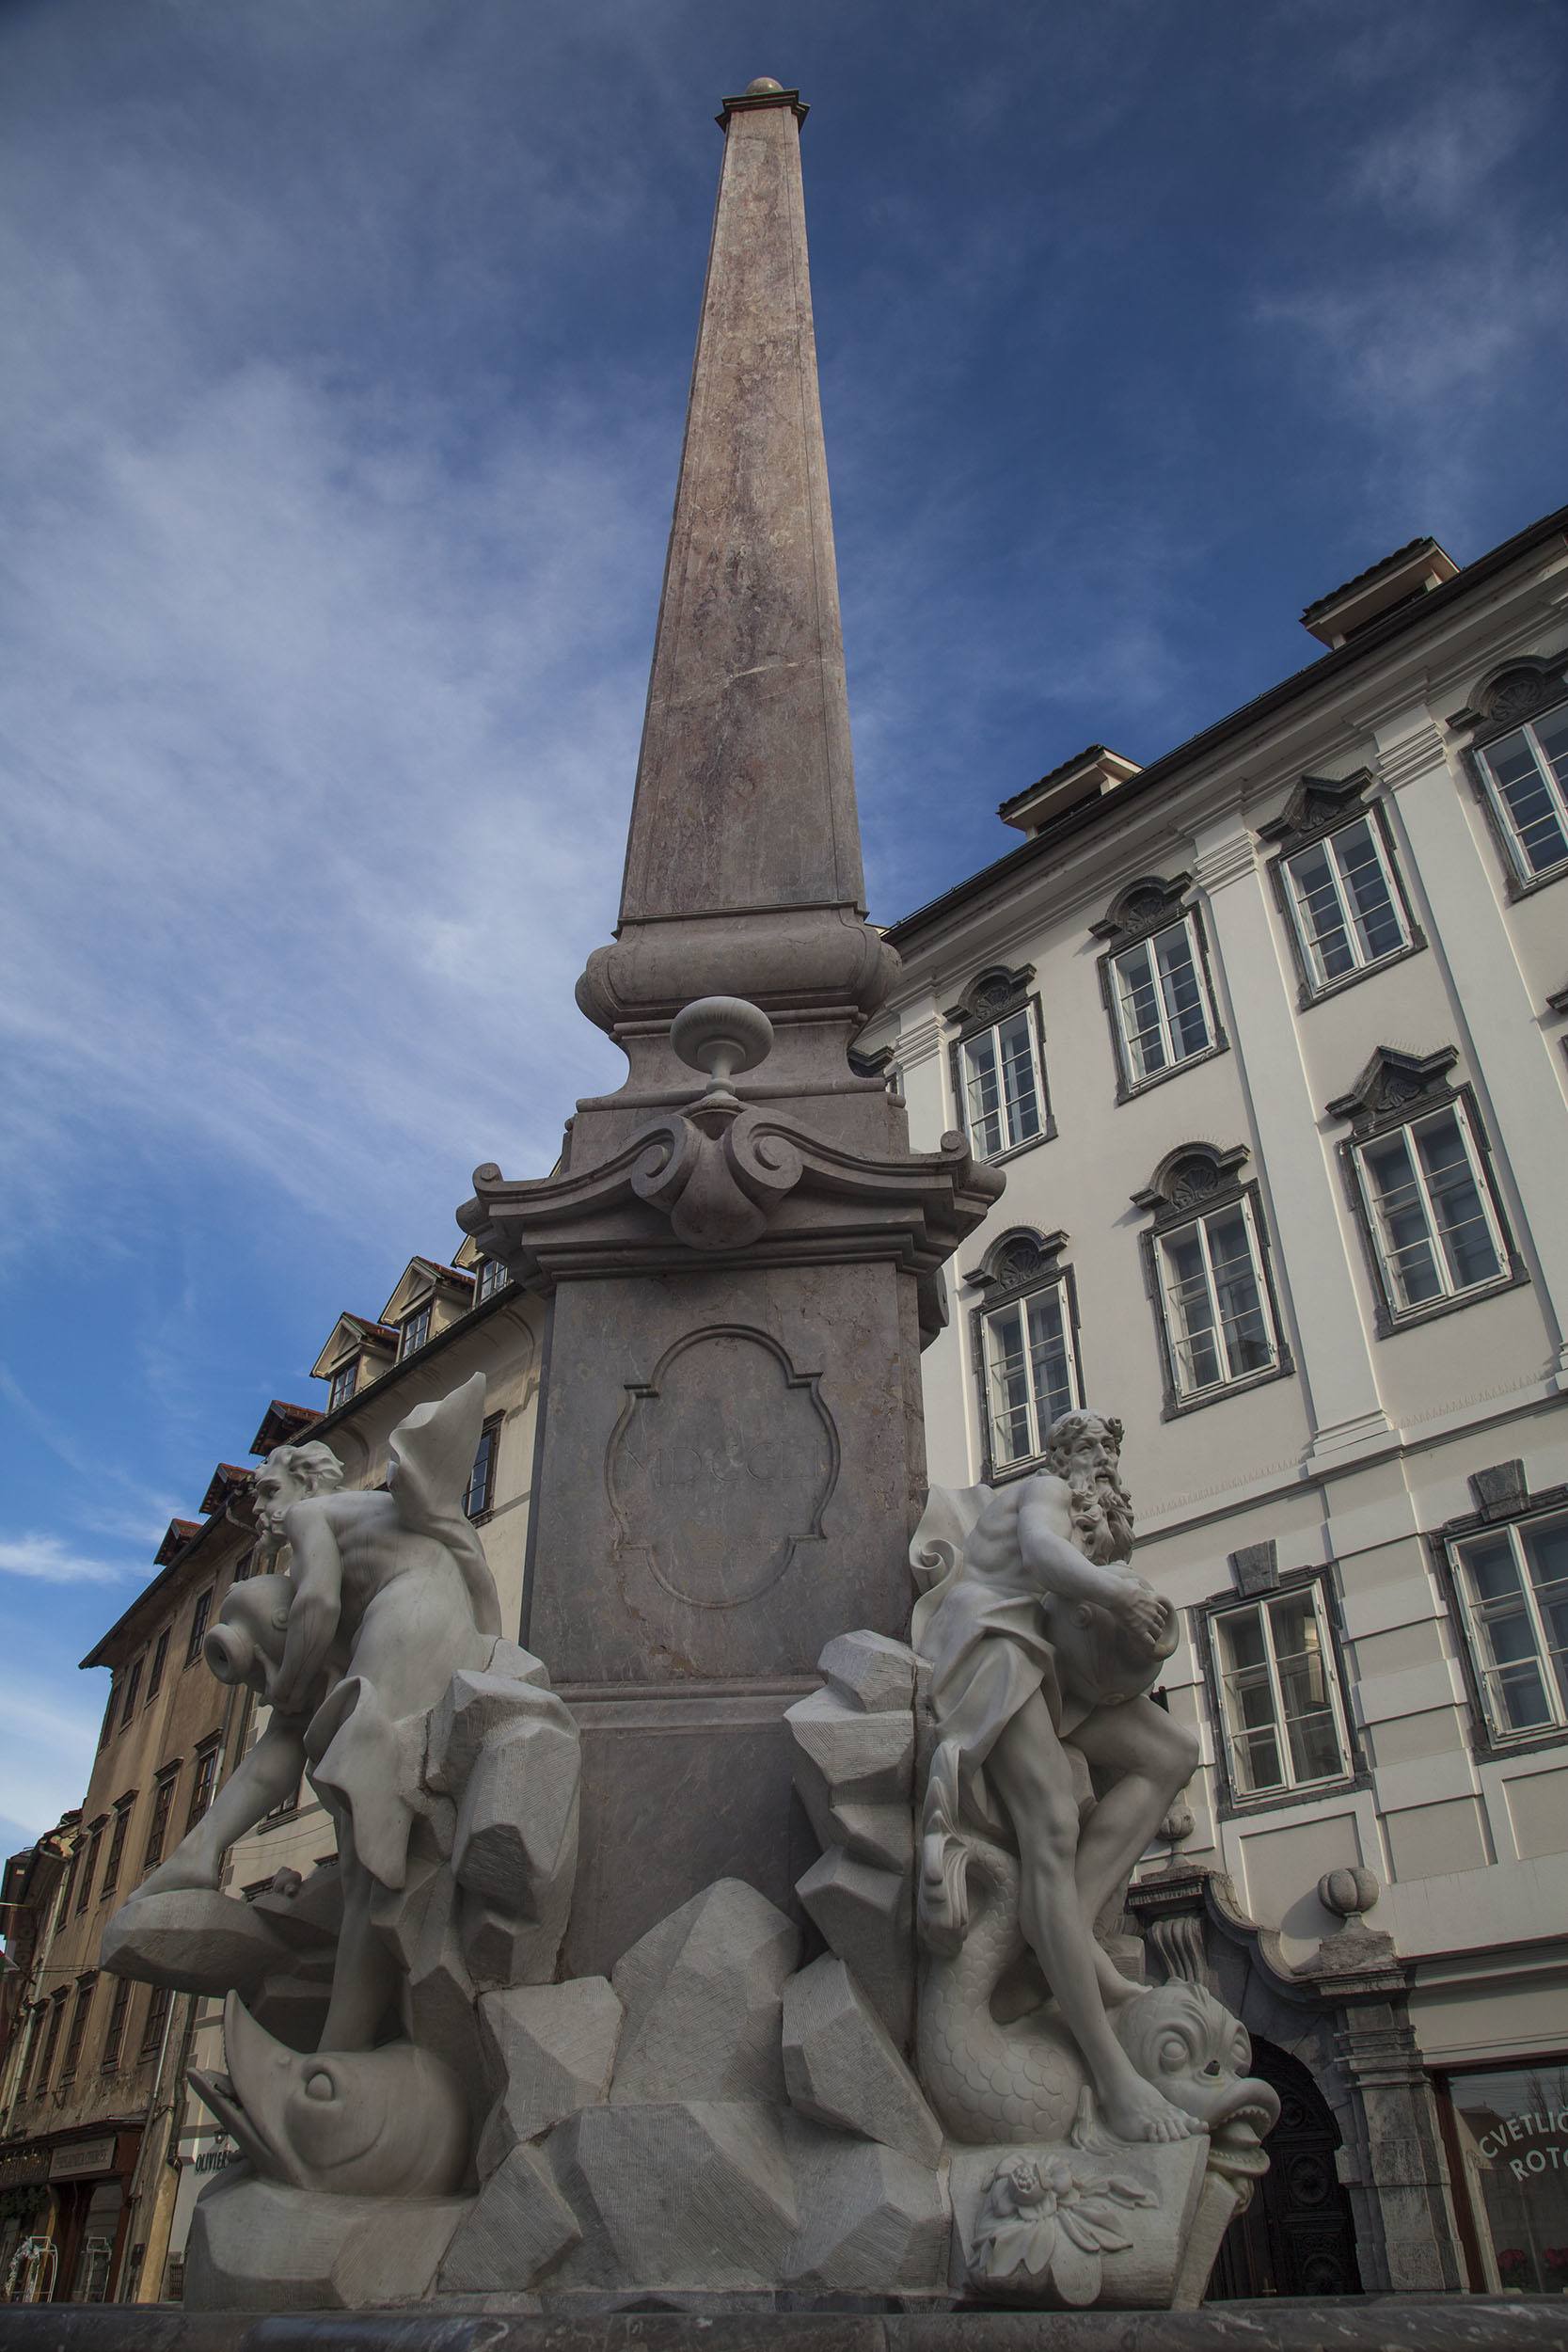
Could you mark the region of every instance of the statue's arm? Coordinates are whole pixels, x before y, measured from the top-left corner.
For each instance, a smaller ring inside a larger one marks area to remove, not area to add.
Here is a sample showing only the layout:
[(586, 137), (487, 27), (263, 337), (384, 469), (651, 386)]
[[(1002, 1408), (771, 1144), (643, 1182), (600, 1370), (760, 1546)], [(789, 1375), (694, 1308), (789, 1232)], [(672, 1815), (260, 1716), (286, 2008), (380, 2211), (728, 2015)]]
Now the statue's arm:
[(284, 1532), (292, 1551), (290, 1580), (293, 1588), (282, 1657), (268, 1697), (275, 1709), (286, 1715), (301, 1711), (311, 1681), (325, 1661), (339, 1626), (341, 1604), (342, 1565), (326, 1498), (310, 1497), (294, 1503), (284, 1517)]

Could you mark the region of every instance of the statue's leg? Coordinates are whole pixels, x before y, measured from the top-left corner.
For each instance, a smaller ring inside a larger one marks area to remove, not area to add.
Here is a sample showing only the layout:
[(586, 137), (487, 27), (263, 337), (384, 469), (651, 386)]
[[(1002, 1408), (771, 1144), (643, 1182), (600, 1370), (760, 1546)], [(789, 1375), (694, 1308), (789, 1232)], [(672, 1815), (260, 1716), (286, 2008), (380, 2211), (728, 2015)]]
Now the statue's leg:
[(371, 1906), (375, 1882), (355, 1854), (351, 1819), (334, 1807), (343, 1902), (328, 2011), (318, 2046), (322, 2052), (365, 2049), (372, 2046), (397, 1989), (393, 1960), (372, 1927)]
[(1021, 1858), (1021, 1925), (1090, 2074), (1106, 2124), (1114, 2134), (1133, 2141), (1174, 2141), (1190, 2136), (1197, 2126), (1137, 2074), (1111, 2028), (1097, 1978), (1097, 1947), (1092, 1931), (1093, 1912), (1086, 1913), (1080, 1898), (1075, 1869), (1080, 1818), (1072, 1772), (1041, 1693), (1037, 1692), (1007, 1724), (990, 1752), (985, 1767), (1015, 1830)]
[(305, 1767), (304, 1742), (298, 1726), (274, 1716), (250, 1751), (218, 1791), (208, 1811), (165, 1863), (136, 1888), (134, 1899), (182, 1889), (215, 1889), (219, 1883), (223, 1854), (231, 1844), (289, 1797), (298, 1785)]
[(1196, 1739), (1146, 1696), (1115, 1707), (1100, 1709), (1075, 1729), (1073, 1739), (1090, 1763), (1117, 1777), (1088, 1816), (1079, 1842), (1075, 1876), (1084, 1913), (1092, 1922), (1146, 1849), (1173, 1801), (1199, 1764)]

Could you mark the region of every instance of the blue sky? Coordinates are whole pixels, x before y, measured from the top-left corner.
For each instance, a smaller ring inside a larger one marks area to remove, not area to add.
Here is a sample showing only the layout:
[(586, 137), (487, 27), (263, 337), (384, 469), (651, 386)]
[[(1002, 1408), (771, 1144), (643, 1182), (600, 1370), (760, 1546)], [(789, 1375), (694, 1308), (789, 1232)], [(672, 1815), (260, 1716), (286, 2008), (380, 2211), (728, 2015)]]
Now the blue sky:
[(572, 1007), (574, 977), (611, 927), (719, 151), (716, 101), (763, 72), (800, 86), (817, 322), (872, 914), (891, 920), (1009, 846), (995, 803), (1091, 739), (1146, 761), (1313, 657), (1299, 609), (1400, 542), (1431, 530), (1464, 562), (1562, 501), (1566, 182), (1558, 0), (11, 0), (0, 20), (0, 1845), (38, 1833), (83, 1790), (105, 1681), (75, 1662), (135, 1593), (169, 1516), (191, 1514), (218, 1458), (241, 1458), (268, 1397), (310, 1398), (309, 1366), (341, 1308), (377, 1312), (412, 1251), (448, 1254), (474, 1163), (543, 1172), (574, 1097), (614, 1084), (620, 1057)]

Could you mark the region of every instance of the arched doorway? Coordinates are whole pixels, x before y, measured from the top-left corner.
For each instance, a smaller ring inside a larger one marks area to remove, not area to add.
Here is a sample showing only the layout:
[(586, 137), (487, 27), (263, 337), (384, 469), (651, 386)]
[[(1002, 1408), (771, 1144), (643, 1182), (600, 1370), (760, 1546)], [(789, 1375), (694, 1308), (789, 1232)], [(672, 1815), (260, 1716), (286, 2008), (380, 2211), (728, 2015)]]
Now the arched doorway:
[(1332, 2112), (1305, 2066), (1268, 2042), (1254, 2041), (1253, 2072), (1277, 2090), (1281, 2104), (1280, 2121), (1267, 2141), (1271, 2162), (1247, 2211), (1233, 2220), (1221, 2245), (1208, 2290), (1209, 2300), (1275, 2296), (1315, 2296), (1360, 2292), (1353, 2212), (1335, 2168), (1340, 2136)]

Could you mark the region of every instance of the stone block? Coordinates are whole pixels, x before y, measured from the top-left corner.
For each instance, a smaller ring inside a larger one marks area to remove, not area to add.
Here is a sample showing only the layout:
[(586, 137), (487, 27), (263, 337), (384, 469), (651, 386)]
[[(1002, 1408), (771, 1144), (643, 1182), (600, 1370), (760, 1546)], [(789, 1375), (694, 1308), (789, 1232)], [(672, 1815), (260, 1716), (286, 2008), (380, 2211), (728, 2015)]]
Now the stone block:
[(862, 1711), (874, 1714), (909, 1711), (913, 1702), (915, 1660), (910, 1646), (884, 1635), (863, 1630), (838, 1636), (823, 1649), (817, 1664), (838, 1696)]
[(906, 1876), (866, 1865), (833, 1846), (798, 1881), (797, 1893), (832, 1951), (847, 1963), (896, 2046), (907, 2047), (912, 2025), (915, 1968), (910, 1884)]
[(910, 1711), (865, 1713), (828, 1688), (795, 1703), (785, 1715), (798, 1749), (797, 1780), (802, 1770), (819, 1778), (835, 1801), (853, 1804), (910, 1803), (914, 1742), (913, 1718)]
[(244, 2166), (215, 2178), (198, 2199), (187, 2241), (183, 2296), (185, 2309), (197, 2311), (297, 2312), (356, 2309), (417, 2301), (430, 2292), (448, 2244), (470, 2207), (467, 2198), (411, 2200), (324, 2195), (258, 2179)]
[(825, 1954), (785, 1984), (783, 2004), (783, 2058), (788, 2095), (796, 2111), (813, 2121), (874, 2140), (930, 2168), (941, 2158), (943, 2136), (912, 2074), (850, 1970), (836, 1955)]
[(515, 2145), (538, 2137), (577, 2109), (607, 2100), (623, 2015), (620, 2000), (606, 1979), (598, 1978), (484, 1994), (477, 2006), (482, 2045), (496, 2097), (478, 2153), (481, 2177), (489, 2177)]
[(452, 2069), (467, 2094), (476, 2131), (492, 2100), (479, 2036), (475, 1988), (464, 1963), (451, 1909), (438, 1896), (431, 1906), (404, 1987), (404, 2029), (418, 2045), (430, 2050)]
[(296, 1970), (269, 1976), (247, 2002), (254, 2018), (274, 2037), (293, 2052), (304, 2054), (318, 2050), (329, 2006), (329, 1980)]
[(101, 1948), (101, 1964), (112, 1974), (213, 1996), (232, 1990), (250, 1992), (268, 1972), (290, 1965), (291, 1948), (251, 1904), (209, 1889), (179, 1889), (132, 1898), (116, 1911), (104, 1928)]
[(458, 1881), (503, 1916), (534, 1923), (541, 1921), (562, 1877), (569, 1880), (576, 1864), (579, 1753), (577, 1733), (569, 1720), (539, 1715), (516, 1722), (483, 1748), (468, 1773), (460, 1804), (451, 1867)]
[(582, 2232), (573, 2213), (561, 2195), (543, 2159), (531, 2147), (515, 2145), (489, 2180), (453, 2234), (440, 2267), (438, 2284), (441, 2294), (481, 2294), (528, 2288), (581, 2241)]
[(795, 2117), (785, 2124), (801, 2224), (785, 2262), (784, 2283), (798, 2290), (876, 2294), (932, 2292), (946, 2284), (950, 2263), (951, 2212), (940, 2169), (881, 2145), (850, 2140)]
[(479, 1752), (501, 1728), (538, 1708), (538, 1694), (549, 1691), (548, 1674), (542, 1661), (510, 1642), (499, 1641), (486, 1670), (457, 1672), (431, 1717), (424, 1772), (426, 1786), (448, 1796), (460, 1796)]
[(622, 1957), (611, 1980), (626, 2012), (610, 2095), (615, 2102), (681, 2099), (731, 2100), (748, 2098), (785, 2099), (779, 2030), (783, 1990), (799, 1959), (800, 1933), (794, 1924), (744, 1881), (721, 1879), (663, 1921)]
[(562, 2267), (560, 2284), (718, 2291), (776, 2287), (800, 2224), (792, 2174), (778, 2116), (763, 2102), (683, 2102), (585, 2108), (559, 2126), (546, 2144), (558, 2186), (584, 2227), (584, 2244)]
[(546, 1984), (553, 1979), (570, 1907), (571, 1886), (570, 1880), (560, 1883), (543, 1919), (535, 1923), (518, 1922), (497, 1912), (465, 1892), (459, 1906), (460, 1946), (464, 1961), (476, 1989), (488, 1992), (524, 1984)]

